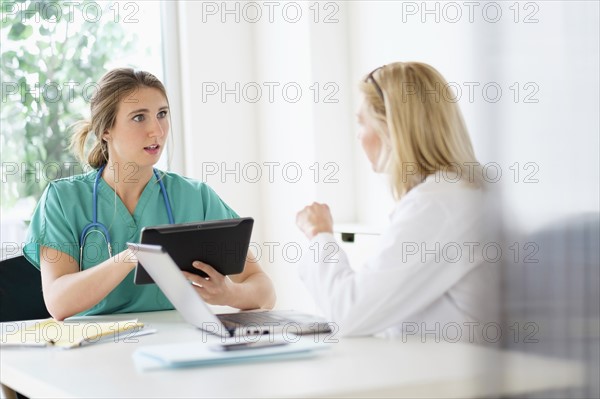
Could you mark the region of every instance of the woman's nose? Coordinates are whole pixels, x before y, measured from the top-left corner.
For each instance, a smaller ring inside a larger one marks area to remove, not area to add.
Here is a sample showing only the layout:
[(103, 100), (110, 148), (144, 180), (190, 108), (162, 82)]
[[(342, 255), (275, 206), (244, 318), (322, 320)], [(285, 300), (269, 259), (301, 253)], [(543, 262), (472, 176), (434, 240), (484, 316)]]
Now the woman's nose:
[(166, 133), (166, 127), (163, 126), (160, 119), (156, 118), (151, 130), (151, 136), (155, 136), (160, 137), (164, 136)]

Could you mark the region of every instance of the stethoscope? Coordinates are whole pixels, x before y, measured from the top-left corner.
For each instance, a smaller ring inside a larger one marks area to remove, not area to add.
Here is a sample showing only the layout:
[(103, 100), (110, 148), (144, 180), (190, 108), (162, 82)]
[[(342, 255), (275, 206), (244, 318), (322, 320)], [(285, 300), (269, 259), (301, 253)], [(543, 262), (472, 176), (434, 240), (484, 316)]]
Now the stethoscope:
[[(83, 263), (83, 249), (85, 245), (85, 240), (89, 234), (95, 231), (103, 235), (104, 238), (107, 243), (109, 257), (112, 257), (112, 251), (110, 234), (107, 227), (97, 219), (97, 190), (102, 173), (106, 165), (102, 165), (98, 170), (93, 189), (93, 199), (92, 222), (84, 227), (81, 233), (80, 240), (80, 270)], [(153, 172), (156, 177), (160, 187), (167, 212), (169, 221), (170, 224), (174, 224), (174, 220), (167, 192), (164, 184), (158, 174), (157, 170), (153, 168)], [(91, 230), (95, 228), (96, 230)]]

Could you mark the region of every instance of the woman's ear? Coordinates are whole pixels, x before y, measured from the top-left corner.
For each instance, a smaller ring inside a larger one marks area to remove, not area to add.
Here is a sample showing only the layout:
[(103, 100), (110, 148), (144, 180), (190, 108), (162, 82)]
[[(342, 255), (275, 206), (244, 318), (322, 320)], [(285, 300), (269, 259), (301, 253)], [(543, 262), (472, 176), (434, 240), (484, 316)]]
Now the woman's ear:
[(106, 142), (110, 141), (111, 138), (109, 133), (107, 132), (109, 131), (105, 131), (102, 136), (103, 141), (107, 141)]

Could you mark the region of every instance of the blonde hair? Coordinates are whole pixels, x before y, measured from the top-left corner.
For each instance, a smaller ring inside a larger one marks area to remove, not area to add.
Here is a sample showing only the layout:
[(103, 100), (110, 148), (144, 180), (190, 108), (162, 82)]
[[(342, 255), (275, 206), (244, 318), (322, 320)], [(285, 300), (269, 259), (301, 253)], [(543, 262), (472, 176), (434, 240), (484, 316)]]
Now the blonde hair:
[[(140, 87), (156, 88), (163, 94), (168, 103), (168, 99), (164, 85), (151, 73), (130, 68), (117, 68), (106, 73), (97, 84), (97, 90), (90, 100), (91, 119), (78, 121), (72, 127), (74, 132), (71, 138), (70, 148), (83, 163), (87, 163), (96, 170), (108, 162), (108, 150), (107, 143), (102, 139), (102, 135), (114, 125), (116, 118), (120, 101)], [(89, 152), (85, 154), (85, 143), (90, 133), (94, 134), (95, 140), (93, 146)]]
[(365, 77), (360, 85), (360, 90), (364, 96), (367, 117), (371, 119), (374, 127), (383, 144), (379, 162), (379, 167), (390, 175), (392, 190), (395, 198), (399, 199), (429, 175), (438, 171), (450, 171), (462, 177), (468, 176), (467, 182), (477, 186), (481, 185), (479, 164), (476, 159), (468, 133), (455, 96), (446, 81), (438, 71), (427, 64), (414, 62), (398, 62), (378, 68)]

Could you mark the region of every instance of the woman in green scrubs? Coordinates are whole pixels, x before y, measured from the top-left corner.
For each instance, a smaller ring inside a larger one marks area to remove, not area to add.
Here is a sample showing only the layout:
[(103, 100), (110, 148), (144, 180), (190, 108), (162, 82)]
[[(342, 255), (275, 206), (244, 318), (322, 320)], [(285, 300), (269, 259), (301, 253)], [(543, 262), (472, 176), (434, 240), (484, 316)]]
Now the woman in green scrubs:
[[(85, 315), (173, 309), (171, 304), (156, 285), (134, 285), (133, 271), (138, 262), (134, 253), (126, 248), (126, 242), (139, 242), (142, 227), (154, 225), (234, 218), (239, 216), (206, 184), (171, 173), (159, 171), (153, 168), (160, 157), (169, 133), (169, 106), (165, 88), (157, 78), (146, 72), (123, 68), (110, 71), (98, 83), (98, 89), (91, 102), (91, 121), (81, 122), (72, 139), (72, 147), (93, 169), (88, 173), (51, 182), (41, 198), (33, 214), (24, 253), (31, 263), (40, 269), (46, 306), (53, 317), (60, 320), (76, 314)], [(256, 261), (247, 261), (243, 273), (230, 278), (220, 274), (209, 265), (195, 261), (194, 266), (208, 274), (208, 280), (186, 272), (186, 278), (197, 283), (193, 286), (206, 302), (217, 305), (227, 305), (242, 309), (273, 308), (276, 295), (271, 281)], [(82, 231), (93, 221), (95, 198), (98, 221), (104, 226), (95, 226), (82, 235)], [(84, 145), (90, 133), (96, 140), (88, 154), (84, 154)]]

